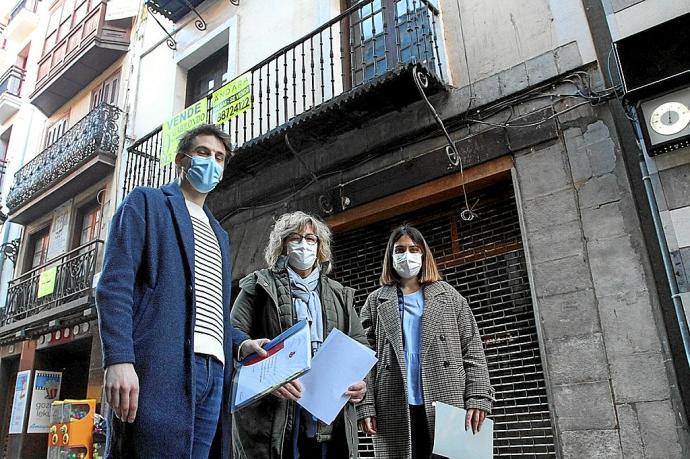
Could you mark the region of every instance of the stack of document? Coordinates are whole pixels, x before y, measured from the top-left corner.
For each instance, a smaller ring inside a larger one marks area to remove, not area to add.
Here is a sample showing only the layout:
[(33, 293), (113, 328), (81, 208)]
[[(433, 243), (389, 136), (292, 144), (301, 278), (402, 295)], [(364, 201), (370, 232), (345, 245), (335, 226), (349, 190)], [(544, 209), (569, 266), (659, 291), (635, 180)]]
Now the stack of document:
[(297, 401), (301, 406), (324, 423), (330, 425), (348, 400), (345, 393), (351, 385), (363, 380), (377, 360), (372, 350), (351, 338), (337, 329), (333, 329), (312, 359), (309, 329), (306, 321), (301, 321), (264, 346), (269, 355), (263, 357), (252, 355), (245, 358), (234, 374), (233, 385), (232, 413), (254, 402), (290, 381), (299, 377), (302, 388), (302, 397)]
[(302, 320), (264, 346), (268, 354), (262, 357), (257, 354), (253, 354), (246, 357), (236, 371), (233, 379), (232, 412), (250, 404), (277, 389), (286, 383), (297, 378), (311, 368), (311, 346), (308, 326), (306, 321)]
[(318, 419), (327, 424), (332, 423), (349, 398), (344, 394), (351, 385), (363, 380), (377, 361), (374, 351), (351, 338), (337, 329), (333, 329), (315, 355), (312, 361), (311, 369), (300, 378), (302, 386), (302, 396), (297, 402)]

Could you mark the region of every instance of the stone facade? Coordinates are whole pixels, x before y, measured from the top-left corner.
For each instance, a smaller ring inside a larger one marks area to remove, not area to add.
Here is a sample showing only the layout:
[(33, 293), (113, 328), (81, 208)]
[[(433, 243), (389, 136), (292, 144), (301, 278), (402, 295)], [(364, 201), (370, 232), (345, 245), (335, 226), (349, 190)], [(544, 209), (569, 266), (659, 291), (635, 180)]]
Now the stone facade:
[(685, 421), (674, 408), (675, 374), (668, 362), (668, 348), (643, 243), (617, 141), (603, 116), (582, 126), (563, 129), (561, 140), (549, 146), (517, 154), (515, 158), (517, 186), (520, 190), (526, 239), (530, 255), (536, 310), (541, 324), (557, 428), (561, 438), (564, 457), (685, 457), (687, 437)]

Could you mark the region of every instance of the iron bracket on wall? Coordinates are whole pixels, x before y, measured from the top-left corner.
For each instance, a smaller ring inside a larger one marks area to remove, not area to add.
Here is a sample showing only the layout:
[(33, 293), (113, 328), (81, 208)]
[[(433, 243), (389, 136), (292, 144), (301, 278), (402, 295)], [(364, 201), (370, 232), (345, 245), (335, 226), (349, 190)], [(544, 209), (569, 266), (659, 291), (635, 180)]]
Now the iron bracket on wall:
[(195, 27), (199, 30), (201, 31), (206, 30), (207, 26), (206, 22), (193, 5), (187, 0), (182, 0), (198, 18), (195, 21)]
[(20, 243), (20, 239), (18, 238), (0, 245), (0, 255), (7, 259), (7, 258), (11, 260), (13, 264), (16, 264), (16, 261), (19, 250)]
[(177, 50), (177, 44), (175, 40), (172, 36), (158, 19), (156, 16), (156, 11), (149, 5), (147, 5), (147, 9), (152, 17), (157, 23), (161, 29), (165, 32), (167, 36), (166, 43), (168, 47), (172, 50)]

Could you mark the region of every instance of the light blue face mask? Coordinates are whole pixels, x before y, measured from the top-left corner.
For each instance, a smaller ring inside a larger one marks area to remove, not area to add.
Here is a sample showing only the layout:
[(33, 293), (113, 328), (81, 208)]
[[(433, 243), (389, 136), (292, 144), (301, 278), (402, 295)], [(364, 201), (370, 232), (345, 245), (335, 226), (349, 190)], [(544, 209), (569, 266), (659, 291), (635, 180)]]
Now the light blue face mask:
[(185, 170), (185, 175), (190, 184), (200, 193), (208, 193), (216, 187), (222, 177), (223, 169), (216, 161), (213, 156), (204, 157), (184, 155), (191, 159), (191, 163), (188, 169)]

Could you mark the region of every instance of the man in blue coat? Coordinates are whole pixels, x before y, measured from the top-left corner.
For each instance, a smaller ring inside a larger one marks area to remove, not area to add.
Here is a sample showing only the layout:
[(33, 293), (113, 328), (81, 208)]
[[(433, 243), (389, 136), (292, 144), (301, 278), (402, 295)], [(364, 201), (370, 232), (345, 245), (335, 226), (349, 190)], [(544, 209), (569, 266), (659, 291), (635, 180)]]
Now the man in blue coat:
[(230, 148), (229, 137), (214, 125), (204, 125), (189, 131), (180, 141), (175, 160), (181, 180), (158, 188), (136, 188), (126, 197), (113, 218), (96, 295), (105, 372), (105, 395), (114, 415), (111, 419), (107, 449), (110, 457), (144, 458), (171, 457), (207, 458), (218, 425), (221, 409), (228, 409), (233, 356), (237, 357), (240, 347), (243, 353), (264, 352), (261, 347), (267, 340), (252, 340), (231, 326), (229, 318), (231, 271), (228, 235), (204, 204), (207, 194), (219, 183)]

